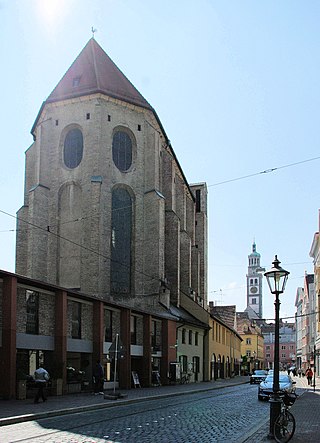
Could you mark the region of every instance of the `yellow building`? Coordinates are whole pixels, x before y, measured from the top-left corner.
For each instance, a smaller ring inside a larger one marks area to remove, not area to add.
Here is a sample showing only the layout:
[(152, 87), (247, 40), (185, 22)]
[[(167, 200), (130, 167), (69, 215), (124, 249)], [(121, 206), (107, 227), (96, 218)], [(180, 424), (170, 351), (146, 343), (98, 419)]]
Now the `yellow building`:
[(236, 307), (234, 306), (214, 307), (211, 301), (209, 305), (210, 311), (209, 327), (210, 326), (208, 345), (209, 343), (209, 350), (208, 354), (209, 358), (209, 380), (215, 380), (221, 378), (229, 378), (240, 373), (241, 345), (242, 338), (232, 326), (235, 324), (235, 317)]
[(237, 331), (242, 338), (241, 347), (241, 370), (242, 374), (252, 373), (256, 369), (263, 369), (264, 361), (264, 338), (261, 332), (261, 328), (256, 324), (255, 320), (249, 318), (247, 312), (237, 313)]

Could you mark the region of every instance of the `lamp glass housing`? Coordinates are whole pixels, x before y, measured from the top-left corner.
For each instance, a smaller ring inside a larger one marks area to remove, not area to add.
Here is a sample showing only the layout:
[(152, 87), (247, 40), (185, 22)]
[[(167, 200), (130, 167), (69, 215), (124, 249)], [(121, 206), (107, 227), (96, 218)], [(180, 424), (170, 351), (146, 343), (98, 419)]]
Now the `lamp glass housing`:
[(289, 273), (289, 272), (280, 267), (280, 262), (277, 258), (277, 254), (274, 261), (273, 262), (273, 267), (268, 271), (264, 274), (267, 280), (271, 294), (279, 294), (284, 292)]

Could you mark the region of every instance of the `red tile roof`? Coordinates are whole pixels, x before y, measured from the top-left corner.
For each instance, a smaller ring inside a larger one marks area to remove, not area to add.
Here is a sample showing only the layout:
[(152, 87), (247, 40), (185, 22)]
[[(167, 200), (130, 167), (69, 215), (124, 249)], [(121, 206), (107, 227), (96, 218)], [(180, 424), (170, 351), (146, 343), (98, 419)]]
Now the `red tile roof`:
[(99, 92), (124, 101), (153, 110), (151, 106), (119, 69), (96, 41), (94, 38), (91, 38), (47, 99), (46, 103), (58, 101)]

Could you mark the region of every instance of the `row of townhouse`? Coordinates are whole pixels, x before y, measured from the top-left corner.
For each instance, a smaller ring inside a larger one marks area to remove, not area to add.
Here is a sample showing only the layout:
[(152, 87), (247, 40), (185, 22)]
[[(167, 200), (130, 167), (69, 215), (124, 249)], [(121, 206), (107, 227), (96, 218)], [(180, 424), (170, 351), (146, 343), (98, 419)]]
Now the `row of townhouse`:
[[(24, 398), (28, 393), (28, 382), (40, 363), (49, 371), (52, 381), (52, 390), (56, 395), (92, 390), (92, 372), (96, 360), (100, 360), (105, 368), (105, 389), (115, 386), (128, 389), (135, 386), (137, 376), (141, 387), (156, 384), (178, 383), (183, 376), (187, 374), (190, 382), (215, 380), (219, 378), (231, 377), (240, 374), (241, 338), (238, 333), (219, 318), (206, 312), (208, 322), (202, 323), (182, 308), (173, 307), (159, 311), (135, 309), (130, 306), (104, 302), (88, 295), (21, 276), (0, 270), (0, 376), (7, 381), (0, 386), (0, 398)], [(119, 371), (115, 373), (115, 355), (112, 351), (117, 335), (120, 343), (118, 365)], [(60, 391), (54, 391), (57, 381), (60, 381)]]
[[(294, 323), (281, 322), (279, 328), (279, 356), (280, 370), (284, 370), (288, 369), (296, 364), (296, 327)], [(274, 323), (265, 323), (261, 325), (261, 329), (264, 339), (264, 368), (269, 369), (273, 368), (274, 356), (275, 332), (275, 327)]]
[(297, 288), (295, 304), (296, 308), (296, 341), (297, 363), (297, 367), (302, 369), (304, 373), (309, 366), (315, 367), (314, 362), (314, 351), (316, 344), (316, 339), (317, 335), (316, 331), (317, 325), (317, 319), (315, 291), (315, 282), (313, 274), (305, 274), (304, 279), (304, 287)]
[[(305, 274), (303, 287), (297, 288), (295, 305), (296, 307), (296, 325), (297, 333), (296, 337), (297, 347), (297, 366), (305, 371), (307, 367), (311, 367), (318, 377), (320, 373), (320, 314), (319, 316), (320, 303), (319, 299), (320, 295), (320, 239), (318, 230), (314, 235), (309, 254), (313, 260), (314, 270), (314, 274)], [(320, 228), (320, 211), (319, 213), (319, 230)]]

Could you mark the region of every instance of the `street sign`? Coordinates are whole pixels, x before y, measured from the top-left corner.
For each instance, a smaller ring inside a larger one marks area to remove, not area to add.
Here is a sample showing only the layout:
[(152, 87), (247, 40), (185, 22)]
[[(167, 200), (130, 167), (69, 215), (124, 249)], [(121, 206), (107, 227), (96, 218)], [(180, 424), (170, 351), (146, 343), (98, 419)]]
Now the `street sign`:
[(125, 348), (122, 344), (120, 339), (121, 338), (117, 336), (113, 341), (108, 351), (108, 354), (112, 357), (119, 358), (123, 359), (125, 356), (125, 352), (126, 354)]

